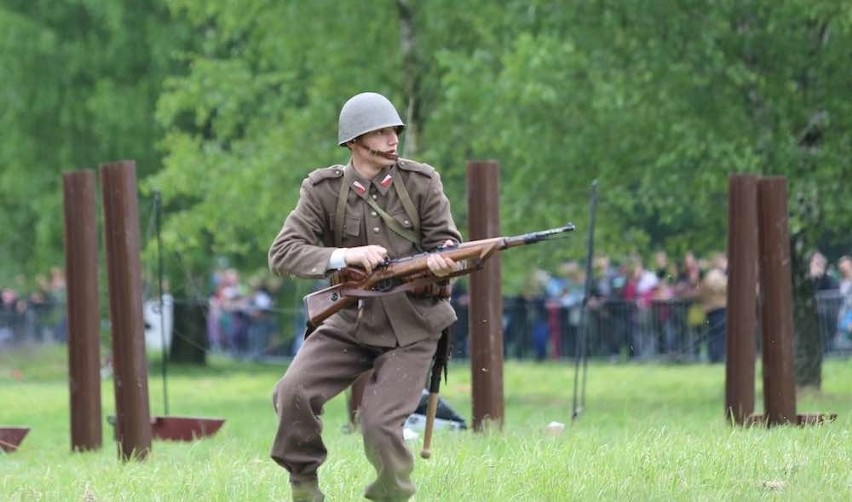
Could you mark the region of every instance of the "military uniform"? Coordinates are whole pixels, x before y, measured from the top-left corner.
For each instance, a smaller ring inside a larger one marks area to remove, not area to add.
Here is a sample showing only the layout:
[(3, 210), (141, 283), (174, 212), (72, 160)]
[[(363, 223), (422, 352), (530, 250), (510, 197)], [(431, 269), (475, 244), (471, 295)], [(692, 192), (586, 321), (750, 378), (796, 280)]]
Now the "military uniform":
[[(308, 337), (282, 379), (276, 385), (273, 399), (280, 420), (271, 453), (273, 459), (288, 470), (294, 486), (316, 483), (317, 470), (327, 455), (320, 435), (323, 404), (347, 388), (364, 370), (375, 369), (367, 384), (361, 405), (361, 421), (366, 455), (377, 471), (377, 480), (368, 487), (365, 496), (372, 499), (405, 499), (415, 492), (410, 480), (414, 460), (402, 437), (402, 424), (417, 407), (440, 333), (457, 319), (448, 301), (428, 295), (398, 294), (365, 299), (330, 316)], [(431, 166), (401, 158), (371, 180), (362, 178), (351, 164), (315, 170), (303, 181), (298, 204), (286, 219), (269, 252), (269, 265), (274, 272), (308, 278), (323, 278), (334, 248), (381, 245), (392, 259), (439, 247), (448, 240), (460, 242), (461, 238), (452, 217), (439, 175)], [(415, 243), (398, 234), (392, 227), (406, 229), (420, 240)], [(394, 219), (389, 226), (381, 212)], [(368, 197), (381, 211), (368, 204)]]

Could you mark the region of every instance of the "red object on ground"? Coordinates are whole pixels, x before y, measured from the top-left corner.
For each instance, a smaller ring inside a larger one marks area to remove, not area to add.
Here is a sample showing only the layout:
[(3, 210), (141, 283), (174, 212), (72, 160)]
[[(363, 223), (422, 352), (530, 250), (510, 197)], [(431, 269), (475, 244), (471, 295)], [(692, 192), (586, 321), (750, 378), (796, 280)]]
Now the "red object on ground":
[(28, 427), (10, 427), (0, 426), (0, 449), (6, 452), (12, 452), (16, 451), (23, 440), (30, 430)]
[(160, 416), (152, 418), (152, 434), (154, 438), (162, 440), (181, 441), (191, 441), (210, 436), (216, 433), (224, 423), (225, 419), (195, 417), (165, 417)]

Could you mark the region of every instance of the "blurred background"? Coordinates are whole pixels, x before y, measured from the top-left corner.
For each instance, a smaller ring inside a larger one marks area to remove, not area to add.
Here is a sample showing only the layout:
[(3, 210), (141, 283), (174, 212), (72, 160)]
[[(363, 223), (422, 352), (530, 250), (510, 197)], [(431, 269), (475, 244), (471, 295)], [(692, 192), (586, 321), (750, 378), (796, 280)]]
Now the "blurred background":
[[(297, 198), (300, 182), (312, 169), (347, 162), (346, 150), (335, 146), (338, 109), (354, 93), (373, 90), (391, 98), (406, 121), (403, 155), (433, 165), (440, 171), (459, 226), (467, 236), (466, 163), (490, 158), (500, 163), (501, 233), (507, 236), (574, 222), (579, 229), (571, 238), (507, 253), (502, 257), (506, 357), (572, 358), (578, 329), (588, 330), (592, 355), (621, 361), (634, 358), (719, 362), (725, 355), (717, 340), (725, 318), (712, 294), (725, 286), (728, 176), (733, 173), (785, 176), (787, 180), (797, 336), (818, 339), (828, 355), (848, 351), (849, 339), (838, 325), (850, 279), (840, 260), (852, 251), (852, 202), (848, 181), (852, 175), (852, 64), (852, 4), (842, 0), (465, 1), (376, 0), (353, 6), (338, 1), (226, 0), (0, 0), (0, 284), (4, 306), (0, 318), (0, 346), (65, 341), (62, 173), (125, 159), (136, 161), (146, 292), (146, 327), (151, 349), (182, 340), (203, 352), (216, 351), (247, 358), (290, 357), (298, 348), (302, 324), (301, 297), (318, 285), (298, 279), (268, 276), (266, 250)], [(598, 181), (593, 291), (583, 312), (590, 186)], [(466, 283), (460, 280), (453, 300), (463, 320), (457, 326), (456, 357), (465, 357)], [(198, 333), (180, 323), (187, 309), (199, 311)], [(154, 192), (162, 195), (162, 226), (155, 228)], [(156, 272), (159, 258), (165, 265), (165, 281)]]

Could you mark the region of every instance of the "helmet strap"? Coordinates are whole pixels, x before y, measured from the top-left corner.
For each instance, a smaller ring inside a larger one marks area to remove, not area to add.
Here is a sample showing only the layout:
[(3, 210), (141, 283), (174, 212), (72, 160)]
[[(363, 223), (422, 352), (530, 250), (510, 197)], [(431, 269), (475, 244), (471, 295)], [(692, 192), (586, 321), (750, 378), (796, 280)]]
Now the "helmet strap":
[(398, 160), (399, 156), (398, 154), (390, 152), (384, 152), (373, 149), (367, 146), (360, 142), (358, 138), (357, 138), (352, 141), (362, 148), (366, 150), (371, 154), (375, 156), (379, 156), (389, 160)]

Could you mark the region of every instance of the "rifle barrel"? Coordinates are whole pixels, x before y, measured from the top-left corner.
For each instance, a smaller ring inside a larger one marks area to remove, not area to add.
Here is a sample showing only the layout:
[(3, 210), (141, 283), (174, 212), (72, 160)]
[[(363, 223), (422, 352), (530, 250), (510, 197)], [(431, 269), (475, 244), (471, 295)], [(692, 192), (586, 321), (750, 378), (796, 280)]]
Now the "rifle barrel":
[(565, 226), (541, 231), (533, 232), (517, 236), (509, 237), (507, 238), (506, 247), (513, 247), (515, 246), (531, 244), (556, 237), (562, 234), (575, 230), (574, 224), (568, 222)]

